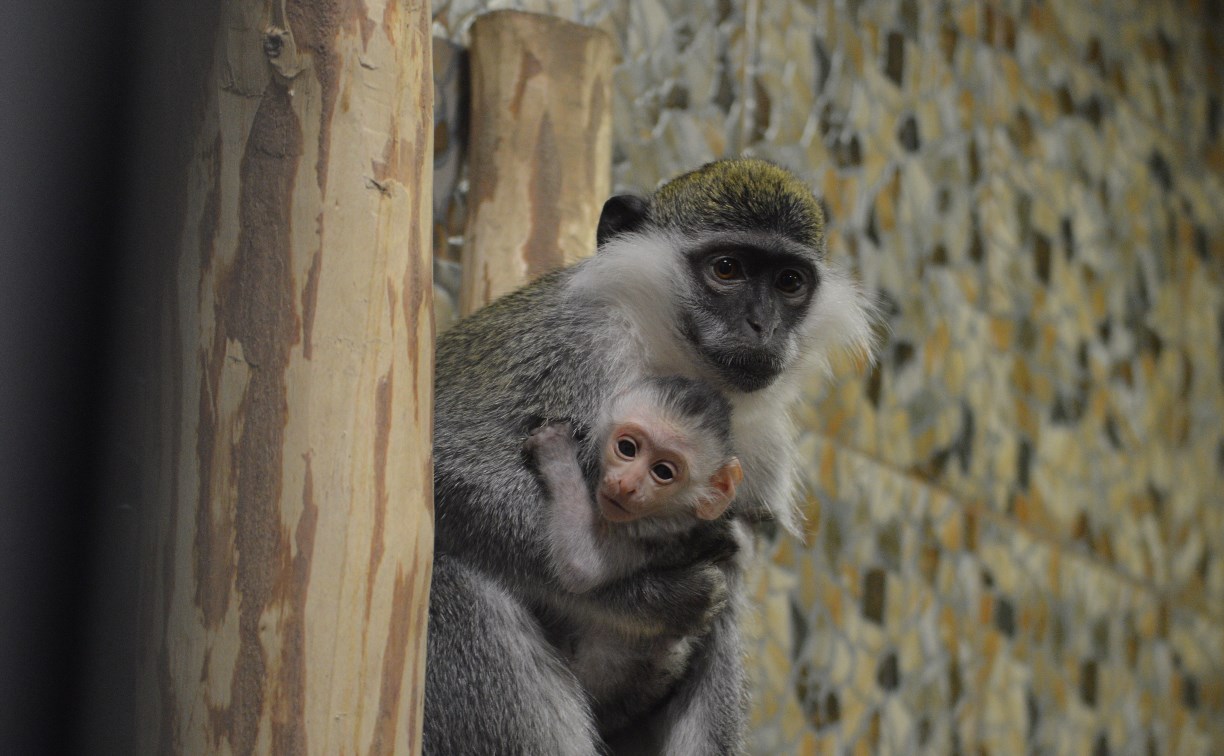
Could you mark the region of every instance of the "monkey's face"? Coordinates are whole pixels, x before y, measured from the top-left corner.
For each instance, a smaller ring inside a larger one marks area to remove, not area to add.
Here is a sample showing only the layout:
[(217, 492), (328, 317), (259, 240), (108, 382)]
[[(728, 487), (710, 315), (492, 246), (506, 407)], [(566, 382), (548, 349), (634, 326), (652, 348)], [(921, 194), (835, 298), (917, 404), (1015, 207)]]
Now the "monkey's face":
[(721, 234), (685, 254), (689, 279), (688, 294), (682, 303), (681, 330), (700, 355), (719, 376), (737, 390), (749, 392), (767, 387), (794, 362), (798, 355), (800, 329), (820, 282), (813, 255), (798, 243), (761, 233)]
[(604, 518), (613, 523), (624, 523), (643, 518), (673, 513), (680, 495), (690, 487), (692, 451), (683, 436), (665, 424), (653, 419), (649, 421), (627, 420), (613, 427), (604, 451), (603, 473), (597, 492), (599, 508)]

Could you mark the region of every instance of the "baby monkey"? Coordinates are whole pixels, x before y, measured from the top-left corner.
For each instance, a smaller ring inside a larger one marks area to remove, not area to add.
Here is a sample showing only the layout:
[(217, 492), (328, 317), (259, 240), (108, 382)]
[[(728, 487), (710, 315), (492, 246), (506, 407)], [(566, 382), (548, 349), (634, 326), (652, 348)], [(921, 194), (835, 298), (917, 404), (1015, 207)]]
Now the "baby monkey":
[(730, 446), (730, 405), (724, 397), (704, 382), (679, 377), (648, 378), (610, 400), (593, 432), (603, 440), (600, 474), (593, 502), (578, 459), (578, 446), (567, 423), (547, 424), (532, 433), (524, 446), (534, 458), (551, 500), (547, 521), (551, 561), (563, 586), (578, 594), (641, 569), (671, 537), (686, 533), (701, 521), (718, 520), (732, 501), (743, 471)]
[[(662, 702), (686, 669), (693, 647), (726, 600), (730, 560), (742, 549), (735, 524), (723, 517), (742, 478), (741, 466), (731, 450), (731, 406), (721, 394), (704, 382), (679, 377), (647, 378), (609, 400), (593, 430), (602, 452), (593, 498), (578, 457), (579, 447), (567, 423), (548, 424), (532, 432), (524, 449), (533, 457), (550, 498), (545, 515), (550, 562), (566, 595), (549, 598), (543, 607), (551, 637), (590, 696), (602, 736), (607, 740)], [(677, 567), (675, 579), (648, 579), (643, 569)]]

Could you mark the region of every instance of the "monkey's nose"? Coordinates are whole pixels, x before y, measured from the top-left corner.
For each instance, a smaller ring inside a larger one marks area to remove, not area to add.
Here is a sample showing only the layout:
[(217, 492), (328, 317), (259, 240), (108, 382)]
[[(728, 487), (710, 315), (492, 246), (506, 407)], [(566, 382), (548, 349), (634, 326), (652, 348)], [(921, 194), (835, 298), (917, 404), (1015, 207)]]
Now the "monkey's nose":
[(769, 340), (773, 333), (773, 327), (768, 326), (760, 319), (750, 316), (745, 319), (746, 328), (745, 333), (747, 337), (758, 342), (764, 342)]

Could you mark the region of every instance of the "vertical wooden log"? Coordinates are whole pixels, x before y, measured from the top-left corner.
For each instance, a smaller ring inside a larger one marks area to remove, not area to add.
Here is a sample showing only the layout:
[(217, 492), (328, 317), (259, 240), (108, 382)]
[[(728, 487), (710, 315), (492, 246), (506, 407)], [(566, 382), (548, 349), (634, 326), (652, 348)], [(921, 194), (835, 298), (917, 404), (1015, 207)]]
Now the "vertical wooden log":
[(434, 259), (459, 263), (460, 249), (451, 245), (451, 239), (462, 234), (463, 211), (459, 195), (459, 189), (467, 157), (468, 126), (470, 106), (470, 81), (468, 52), (465, 48), (444, 38), (434, 36), (432, 54), (434, 89), (434, 116), (433, 205), (434, 226), (433, 241)]
[(472, 111), (468, 206), (460, 308), (464, 315), (544, 272), (593, 253), (600, 209), (610, 190), (611, 140), (611, 80), (614, 44), (605, 32), (552, 17), (513, 11), (498, 11), (478, 17), (471, 30)]
[(433, 204), (434, 308), (436, 333), (440, 334), (458, 320), (461, 276), (461, 247), (451, 240), (462, 238), (465, 212), (460, 188), (465, 166), (470, 86), (467, 49), (443, 38), (433, 37), (434, 119)]
[(224, 0), (208, 86), (186, 178), (179, 244), (161, 310), (160, 404), (153, 445), (157, 465), (144, 493), (141, 582), (142, 637), (138, 748), (141, 753), (407, 753), (419, 751), (425, 637), (432, 543), (432, 339), (430, 201), (432, 143), (431, 16), (428, 2), (303, 3), (281, 0)]

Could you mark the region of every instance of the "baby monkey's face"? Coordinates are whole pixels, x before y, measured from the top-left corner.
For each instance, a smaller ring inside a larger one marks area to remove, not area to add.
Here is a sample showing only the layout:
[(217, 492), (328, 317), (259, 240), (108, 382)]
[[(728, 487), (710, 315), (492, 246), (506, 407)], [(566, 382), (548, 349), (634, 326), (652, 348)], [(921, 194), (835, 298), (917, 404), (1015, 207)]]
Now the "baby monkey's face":
[(598, 504), (605, 519), (618, 523), (629, 522), (640, 518), (683, 513), (687, 491), (692, 487), (692, 464), (694, 448), (679, 430), (657, 420), (650, 422), (642, 418), (630, 418), (613, 426), (604, 451), (603, 473), (597, 493)]

